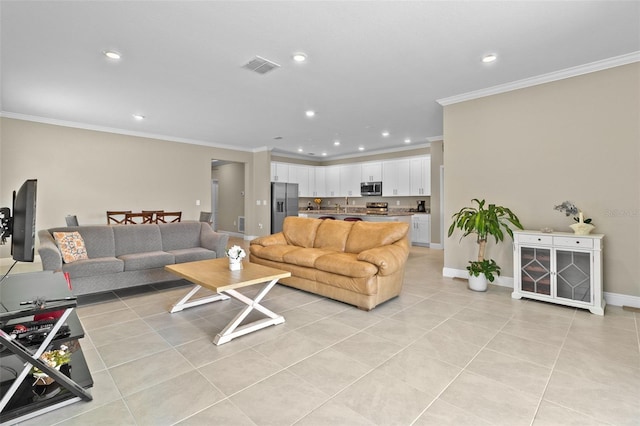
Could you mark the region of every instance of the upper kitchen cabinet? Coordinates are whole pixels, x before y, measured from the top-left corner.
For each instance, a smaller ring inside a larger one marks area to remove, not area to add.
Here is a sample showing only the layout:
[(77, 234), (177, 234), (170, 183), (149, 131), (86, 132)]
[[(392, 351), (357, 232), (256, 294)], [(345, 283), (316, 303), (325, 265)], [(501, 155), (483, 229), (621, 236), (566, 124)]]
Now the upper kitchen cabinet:
[(299, 165), (289, 165), (289, 183), (298, 183), (298, 193), (299, 197), (313, 197), (313, 190), (310, 179), (310, 174), (314, 172), (313, 166)]
[(271, 182), (280, 182), (289, 183), (289, 169), (290, 165), (285, 163), (271, 162)]
[(377, 182), (383, 180), (383, 169), (382, 162), (368, 162), (366, 163), (361, 163), (361, 173), (360, 182)]
[(337, 165), (333, 166), (328, 166), (324, 167), (325, 173), (325, 197), (333, 197), (342, 196), (340, 193), (340, 166)]
[(414, 196), (423, 196), (421, 195), (429, 196), (431, 195), (430, 180), (430, 173), (431, 165), (430, 156), (425, 156), (423, 157), (418, 157), (410, 159), (410, 195)]
[(399, 160), (392, 160), (384, 161), (382, 168), (382, 196), (406, 196), (410, 195), (410, 159), (401, 159)]
[(360, 188), (361, 169), (360, 164), (356, 163), (356, 164), (339, 165), (340, 171), (340, 189), (339, 196), (352, 197), (361, 197)]

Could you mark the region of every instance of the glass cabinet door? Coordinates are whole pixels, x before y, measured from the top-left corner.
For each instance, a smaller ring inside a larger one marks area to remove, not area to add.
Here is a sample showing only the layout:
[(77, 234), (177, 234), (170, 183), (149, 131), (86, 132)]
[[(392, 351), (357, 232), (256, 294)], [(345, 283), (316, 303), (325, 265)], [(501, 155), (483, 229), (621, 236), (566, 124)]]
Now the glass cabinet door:
[(557, 273), (556, 282), (556, 287), (557, 297), (586, 302), (591, 304), (591, 266), (590, 253), (559, 250), (556, 250), (556, 267)]
[(551, 294), (551, 249), (527, 247), (521, 247), (520, 256), (521, 290), (524, 291), (547, 295)]

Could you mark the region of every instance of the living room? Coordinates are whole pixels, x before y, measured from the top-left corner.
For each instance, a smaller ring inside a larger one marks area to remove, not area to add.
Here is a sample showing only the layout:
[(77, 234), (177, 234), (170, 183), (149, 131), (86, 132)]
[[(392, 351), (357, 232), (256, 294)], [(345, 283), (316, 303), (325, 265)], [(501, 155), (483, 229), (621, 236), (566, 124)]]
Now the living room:
[[(601, 58), (482, 87), (447, 93), (440, 97), (442, 132), (426, 134), (430, 137), (441, 137), (444, 151), (444, 229), (451, 215), (477, 197), (507, 206), (517, 213), (526, 229), (538, 230), (545, 227), (567, 232), (572, 219), (554, 210), (554, 206), (566, 200), (574, 201), (596, 225), (596, 232), (605, 235), (604, 266), (604, 291), (608, 306), (604, 319), (571, 310), (570, 314), (599, 330), (578, 332), (599, 334), (638, 333), (638, 316), (622, 310), (622, 305), (640, 307), (639, 265), (640, 211), (640, 155), (639, 146), (640, 39), (631, 42), (635, 49), (619, 50)], [(26, 178), (38, 178), (38, 230), (61, 225), (65, 214), (78, 214), (87, 223), (104, 223), (104, 210), (119, 208), (162, 208), (183, 211), (185, 217), (194, 219), (210, 201), (211, 159), (243, 163), (245, 167), (245, 211), (248, 235), (266, 235), (258, 223), (269, 223), (270, 206), (256, 204), (256, 200), (268, 199), (270, 158), (283, 155), (265, 148), (238, 149), (230, 144), (210, 144), (190, 138), (128, 129), (117, 129), (112, 126), (43, 116), (8, 107), (3, 98), (0, 147), (0, 206), (10, 205), (10, 195)], [(411, 266), (409, 286), (421, 299), (399, 299), (387, 309), (395, 315), (437, 294), (435, 301), (450, 303), (443, 300), (450, 292), (459, 296), (458, 304), (473, 304), (476, 296), (466, 294), (460, 279), (476, 249), (474, 242), (452, 237), (443, 241), (444, 251), (424, 249), (413, 252), (414, 261), (426, 260), (429, 271), (420, 263)], [(555, 424), (567, 424), (570, 418), (616, 424), (633, 424), (640, 414), (630, 406), (624, 395), (638, 395), (637, 385), (621, 381), (605, 389), (626, 389), (613, 397), (625, 407), (628, 418), (603, 417), (567, 400), (552, 409), (540, 399), (532, 405), (548, 409), (545, 414), (562, 410), (568, 416)], [(503, 268), (502, 286), (512, 285), (513, 252), (511, 244), (491, 245), (490, 254)], [(493, 286), (486, 296), (510, 307), (504, 310), (534, 309), (511, 304), (509, 287)], [(129, 305), (119, 299), (111, 302), (128, 312), (145, 305), (159, 315), (157, 302), (138, 304), (134, 295)], [(568, 313), (563, 307), (543, 306), (548, 321), (566, 319)], [(500, 418), (469, 407), (478, 422), (501, 423)], [(631, 362), (623, 364), (631, 377), (639, 377), (637, 346)], [(94, 331), (104, 327), (106, 319), (94, 310), (87, 318), (92, 318)], [(604, 390), (585, 390), (584, 400), (604, 398)], [(415, 290), (422, 280), (435, 284), (438, 290)], [(333, 315), (357, 316), (328, 306)], [(625, 324), (623, 333), (609, 324), (609, 320)], [(12, 85), (3, 71), (3, 93)], [(9, 256), (7, 246), (1, 246), (0, 255), (5, 261)], [(635, 24), (638, 29), (637, 2), (628, 2), (635, 12)], [(452, 399), (429, 406), (442, 410)], [(98, 372), (110, 381), (108, 365)], [(247, 363), (265, 361), (247, 354)], [(403, 424), (419, 423), (420, 409), (415, 418)], [(388, 424), (392, 423), (368, 418), (369, 423)], [(575, 380), (583, 386), (598, 382)], [(77, 407), (68, 419), (84, 411)], [(247, 424), (261, 422), (252, 417)], [(52, 423), (65, 420), (53, 417)], [(533, 414), (524, 423), (533, 422)]]

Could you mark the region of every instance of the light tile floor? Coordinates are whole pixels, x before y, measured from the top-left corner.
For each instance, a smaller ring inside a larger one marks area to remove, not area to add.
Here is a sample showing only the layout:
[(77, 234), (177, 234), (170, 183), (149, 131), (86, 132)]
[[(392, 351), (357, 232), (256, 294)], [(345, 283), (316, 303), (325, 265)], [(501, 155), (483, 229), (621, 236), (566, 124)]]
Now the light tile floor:
[(25, 422), (34, 425), (312, 425), (640, 425), (640, 367), (639, 334), (640, 315), (609, 305), (603, 318), (580, 310), (532, 301), (511, 299), (509, 289), (492, 286), (487, 293), (473, 293), (466, 288), (466, 281), (442, 278), (443, 251), (413, 247), (407, 264), (405, 283), (401, 296), (369, 312), (279, 285), (269, 295), (264, 305), (284, 315), (287, 323), (257, 332), (216, 347), (211, 340), (241, 306), (231, 299), (169, 315), (168, 309), (186, 290), (184, 283), (109, 293), (106, 297), (83, 298), (78, 312), (88, 335), (81, 341), (95, 381), (92, 403), (77, 403)]

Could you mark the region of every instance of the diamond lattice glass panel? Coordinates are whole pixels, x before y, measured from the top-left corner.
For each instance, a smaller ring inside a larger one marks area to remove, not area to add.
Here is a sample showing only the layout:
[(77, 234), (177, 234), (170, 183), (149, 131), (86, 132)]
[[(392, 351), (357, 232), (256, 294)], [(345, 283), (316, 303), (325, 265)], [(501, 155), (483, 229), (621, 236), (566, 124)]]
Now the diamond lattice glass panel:
[(522, 247), (520, 255), (521, 257), (521, 282), (522, 290), (541, 294), (550, 295), (550, 249), (543, 249), (527, 247)]
[(557, 274), (557, 297), (565, 298), (578, 301), (591, 302), (590, 283), (591, 279), (590, 272), (591, 269), (589, 253), (556, 250)]

